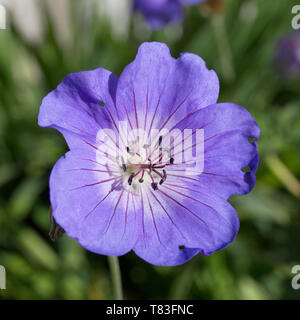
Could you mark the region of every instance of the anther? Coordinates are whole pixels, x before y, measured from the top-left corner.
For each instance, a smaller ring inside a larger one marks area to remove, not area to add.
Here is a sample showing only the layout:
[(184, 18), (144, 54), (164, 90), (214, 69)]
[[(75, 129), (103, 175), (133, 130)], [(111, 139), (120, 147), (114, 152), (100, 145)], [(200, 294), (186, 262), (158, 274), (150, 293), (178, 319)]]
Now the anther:
[(128, 184), (131, 185), (132, 183), (132, 181), (135, 175), (133, 172), (128, 179)]
[(170, 164), (174, 164), (174, 158), (171, 157), (170, 160)]
[(127, 146), (126, 149), (127, 153), (128, 153), (132, 156), (133, 156), (137, 153), (135, 153), (129, 150), (131, 149)]
[(127, 171), (127, 169), (123, 156), (121, 158), (122, 164), (122, 168), (125, 173)]
[(163, 177), (160, 181), (159, 184), (161, 185), (166, 181), (167, 177), (166, 170), (163, 170)]
[(154, 182), (152, 182), (151, 184), (151, 188), (152, 187), (154, 191), (158, 190), (158, 184)]
[(158, 143), (159, 147), (160, 156), (158, 162), (161, 163), (162, 161), (163, 156), (162, 151), (162, 145), (161, 147), (162, 141), (162, 136), (160, 136), (159, 139)]
[(161, 146), (162, 140), (162, 136), (159, 137), (158, 145)]

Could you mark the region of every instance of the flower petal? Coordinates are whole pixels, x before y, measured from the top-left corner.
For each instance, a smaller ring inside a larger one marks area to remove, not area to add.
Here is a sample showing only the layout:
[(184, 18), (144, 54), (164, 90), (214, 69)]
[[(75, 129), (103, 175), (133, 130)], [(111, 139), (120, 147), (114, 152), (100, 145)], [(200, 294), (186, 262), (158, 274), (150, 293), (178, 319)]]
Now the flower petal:
[[(237, 193), (241, 195), (246, 194), (251, 191), (255, 183), (255, 173), (258, 164), (257, 141), (250, 142), (249, 139), (258, 139), (260, 132), (258, 125), (248, 111), (241, 107), (230, 103), (223, 103), (210, 106), (189, 115), (178, 124), (175, 128), (183, 130), (187, 128), (200, 129), (204, 129), (204, 168), (203, 172), (195, 173), (192, 177), (188, 177), (183, 170), (172, 167), (168, 170), (173, 174), (179, 175), (180, 179), (192, 181), (196, 184), (198, 179), (199, 184), (203, 183), (210, 187), (212, 191), (227, 199), (233, 194)], [(199, 143), (193, 143), (193, 154), (196, 154), (196, 147)], [(247, 167), (248, 170), (242, 170)]]
[[(64, 136), (70, 148), (78, 147), (82, 142), (78, 137), (86, 137), (95, 140), (98, 131), (101, 127), (106, 128), (114, 128), (112, 118), (118, 119), (118, 113), (115, 107), (115, 95), (118, 78), (110, 72), (102, 68), (93, 70), (74, 73), (67, 75), (59, 86), (44, 98), (41, 105), (38, 120), (38, 124), (42, 127), (51, 127), (60, 131)], [(105, 104), (101, 107), (99, 103)]]
[(121, 255), (126, 253), (131, 250), (135, 243), (141, 228), (140, 218), (137, 213), (139, 209), (138, 202), (132, 195), (122, 188), (120, 188), (120, 174), (117, 167), (112, 165), (109, 169), (104, 165), (100, 166), (95, 159), (95, 155), (93, 151), (74, 149), (68, 153), (56, 163), (51, 174), (50, 181), (50, 194), (53, 211), (53, 215), (56, 221), (66, 232), (71, 237), (76, 239), (85, 248), (95, 253), (109, 255)]
[(180, 3), (184, 5), (194, 5), (202, 2), (206, 0), (179, 0)]
[(235, 237), (239, 228), (239, 221), (235, 211), (228, 202), (221, 198), (208, 192), (204, 189), (198, 188), (188, 183), (180, 182), (174, 178), (168, 178), (166, 182), (154, 193), (151, 189), (144, 198), (144, 208), (143, 231), (134, 248), (135, 253), (142, 258), (150, 263), (157, 265), (166, 265), (170, 266), (182, 264), (192, 258), (195, 254), (200, 253), (208, 255), (227, 246)]
[(166, 24), (172, 21), (180, 21), (182, 18), (182, 9), (180, 4), (176, 1), (170, 0), (164, 1), (142, 0), (136, 0), (134, 6), (135, 10), (139, 11), (145, 16), (146, 20), (150, 27), (154, 29), (158, 29), (162, 27)]
[(127, 113), (128, 117), (128, 121), (132, 128), (138, 127), (150, 131), (150, 129), (170, 128), (188, 113), (207, 106), (216, 103), (219, 91), (219, 81), (214, 71), (209, 71), (206, 67), (205, 63), (199, 56), (188, 53), (182, 54), (178, 60), (171, 57), (168, 47), (165, 44), (153, 42), (154, 43), (145, 43), (141, 45), (135, 60), (125, 68), (119, 79), (117, 94), (117, 107)]

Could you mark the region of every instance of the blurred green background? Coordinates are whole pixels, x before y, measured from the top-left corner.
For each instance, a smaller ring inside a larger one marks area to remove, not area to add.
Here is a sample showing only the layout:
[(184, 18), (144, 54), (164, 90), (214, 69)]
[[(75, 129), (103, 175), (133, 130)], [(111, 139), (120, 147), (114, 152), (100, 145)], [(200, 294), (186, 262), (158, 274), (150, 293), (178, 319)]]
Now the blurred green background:
[(259, 142), (260, 162), (257, 174), (257, 183), (252, 193), (246, 196), (233, 196), (231, 201), (238, 211), (241, 227), (236, 240), (227, 248), (208, 257), (198, 256), (180, 267), (157, 267), (148, 264), (131, 253), (120, 257), (125, 297), (131, 299), (299, 299), (300, 292), (291, 288), (291, 268), (300, 262), (300, 130), (300, 80), (282, 78), (275, 71), (273, 59), (277, 41), (291, 31), (292, 7), (298, 1), (280, 0), (227, 0), (225, 14), (211, 15), (202, 6), (188, 7), (183, 25), (172, 25), (153, 33), (145, 28), (142, 17), (136, 14), (132, 15), (124, 0), (119, 0), (120, 7), (106, 4), (110, 1), (79, 0), (53, 1), (43, 0), (35, 1), (39, 8), (33, 9), (29, 0), (11, 1), (8, 9), (8, 28), (0, 31), (0, 265), (5, 266), (7, 274), (7, 290), (0, 290), (0, 299), (109, 299), (113, 296), (107, 258), (86, 251), (65, 235), (55, 244), (49, 238), (49, 197), (48, 180), (51, 169), (57, 159), (67, 151), (66, 142), (56, 130), (38, 128), (37, 117), (41, 99), (58, 85), (64, 76), (71, 72), (96, 68), (102, 66), (119, 75), (122, 70), (135, 56), (140, 42), (153, 40), (167, 43), (174, 57), (185, 51), (196, 53), (206, 61), (209, 68), (216, 70), (221, 80), (220, 102), (234, 102), (248, 109), (260, 125), (262, 134)]

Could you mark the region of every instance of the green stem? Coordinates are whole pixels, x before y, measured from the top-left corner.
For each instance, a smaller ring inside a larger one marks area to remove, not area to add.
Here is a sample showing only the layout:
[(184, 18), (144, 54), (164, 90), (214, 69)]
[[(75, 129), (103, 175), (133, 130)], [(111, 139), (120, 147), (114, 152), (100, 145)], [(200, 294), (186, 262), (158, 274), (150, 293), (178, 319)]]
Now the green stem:
[(114, 256), (108, 256), (109, 263), (111, 275), (113, 286), (115, 300), (123, 300), (123, 296), (122, 285), (120, 268), (119, 264), (118, 257)]
[(280, 159), (277, 155), (272, 154), (265, 157), (265, 161), (269, 168), (273, 173), (289, 191), (291, 194), (298, 198), (300, 198), (300, 183), (298, 179), (295, 176)]
[(224, 16), (220, 14), (212, 14), (211, 20), (213, 25), (217, 42), (223, 75), (226, 82), (230, 84), (234, 81), (235, 77), (235, 72), (233, 64), (233, 60), (231, 50), (226, 31), (225, 26)]

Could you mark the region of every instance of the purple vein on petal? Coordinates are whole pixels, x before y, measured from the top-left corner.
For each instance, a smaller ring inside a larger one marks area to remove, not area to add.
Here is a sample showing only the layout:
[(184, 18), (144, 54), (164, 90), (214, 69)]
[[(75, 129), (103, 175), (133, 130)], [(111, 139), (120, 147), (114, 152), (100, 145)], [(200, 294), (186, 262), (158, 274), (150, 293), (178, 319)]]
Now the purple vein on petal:
[(149, 103), (149, 78), (147, 81), (147, 85), (146, 100), (146, 109), (144, 121), (144, 131), (146, 130), (146, 126), (148, 113)]
[(185, 194), (175, 190), (166, 186), (164, 186), (165, 188), (174, 192), (182, 196), (192, 200), (201, 204), (209, 208), (214, 211), (215, 211), (214, 208), (201, 201), (200, 201), (197, 199)]
[[(96, 143), (98, 141), (102, 143), (103, 145), (105, 142), (101, 140), (97, 140), (97, 138), (92, 135), (84, 130), (81, 129), (75, 126), (70, 126), (89, 136), (94, 139), (95, 139)], [(108, 135), (107, 135), (114, 144), (116, 147), (116, 148), (120, 150), (119, 147), (113, 139)], [(101, 129), (103, 130), (103, 127), (97, 119), (96, 116), (94, 119)], [(118, 129), (113, 119), (112, 118), (113, 123), (115, 126), (117, 130), (118, 130)]]
[(136, 208), (134, 200), (134, 195), (135, 194), (131, 193), (132, 202), (133, 206), (133, 208), (135, 216), (135, 224), (136, 222), (137, 216), (136, 212)]
[(94, 136), (88, 132), (87, 133), (84, 129), (83, 131), (82, 129), (72, 125), (70, 125), (71, 127), (86, 135), (87, 135), (92, 138), (96, 140), (94, 141), (97, 142), (101, 142), (99, 143), (104, 144), (105, 142), (101, 140), (95, 139), (95, 137), (96, 136)]
[(122, 241), (124, 237), (126, 232), (127, 224), (127, 217), (128, 213), (129, 199), (130, 194), (128, 191), (127, 196), (126, 205), (125, 214), (125, 218), (124, 229), (122, 237)]
[[(196, 112), (201, 105), (198, 106), (193, 110), (187, 114), (174, 125), (170, 131), (171, 131), (176, 128), (179, 124), (181, 122), (190, 117), (192, 114)], [(213, 123), (214, 120), (211, 120), (211, 121), (203, 125), (202, 128), (204, 128), (212, 123)], [(186, 127), (181, 130), (187, 129), (187, 128), (190, 123), (186, 126)], [(199, 129), (201, 129), (200, 127)], [(193, 122), (193, 119), (192, 120)]]
[[(199, 194), (203, 194), (203, 192), (195, 190), (195, 189), (190, 188), (180, 185), (178, 185), (166, 182), (165, 185), (166, 186), (174, 187), (176, 188), (183, 189), (185, 190), (194, 192)], [(206, 185), (210, 186), (212, 185), (208, 184)]]
[(171, 196), (167, 194), (163, 191), (160, 189), (159, 188), (159, 192), (163, 194), (170, 199), (176, 203), (180, 206), (187, 210), (190, 213), (198, 219), (204, 224), (206, 225), (206, 222), (203, 220), (192, 211), (189, 209), (184, 205)]
[[(201, 174), (206, 175), (215, 176), (219, 177), (228, 178), (228, 176), (214, 173), (210, 172), (206, 172), (204, 171), (202, 172), (201, 173)], [(190, 178), (188, 177), (175, 175), (169, 174), (169, 176), (172, 176), (184, 178), (188, 178), (195, 181), (199, 182), (203, 182), (196, 179)], [(186, 170), (182, 170), (184, 169), (180, 170), (171, 170), (175, 172), (184, 171), (186, 172)], [(231, 176), (238, 176), (236, 175), (232, 175), (231, 173)], [(194, 171), (189, 171), (192, 172)], [(197, 173), (196, 171), (195, 173)]]
[(186, 238), (178, 227), (175, 223), (166, 209), (161, 202), (152, 191), (151, 189), (150, 192), (153, 197), (158, 203), (165, 213), (171, 222), (175, 227), (184, 239), (186, 240)]
[(87, 171), (94, 172), (109, 173), (120, 173), (119, 171), (103, 170), (96, 169), (86, 168), (76, 168), (72, 169), (68, 169), (64, 171)]
[(158, 230), (155, 218), (151, 204), (149, 198), (148, 194), (146, 192), (147, 201), (151, 212), (152, 218), (153, 223), (156, 231), (157, 237), (161, 245), (164, 246), (164, 245), (161, 241)]
[(81, 140), (85, 143), (97, 151), (103, 153), (106, 157), (108, 159), (112, 161), (113, 163), (115, 160), (115, 158), (111, 155), (105, 152), (92, 144), (84, 140)]
[(194, 90), (194, 88), (193, 88), (184, 99), (173, 111), (168, 117), (160, 128), (159, 131), (161, 131), (164, 127), (170, 120), (172, 117), (186, 101)]
[[(85, 219), (101, 204), (117, 187), (118, 189), (118, 186), (122, 183), (122, 179), (119, 183), (120, 184), (118, 184), (109, 191), (96, 205), (85, 217)], [(112, 179), (114, 180), (117, 178)]]
[(133, 101), (135, 113), (136, 127), (139, 128), (138, 116), (137, 112), (136, 99), (134, 88), (134, 86), (132, 87)]
[[(182, 175), (178, 175), (170, 174), (169, 172), (168, 176), (179, 178), (188, 180), (199, 183), (205, 185), (206, 183), (200, 180), (193, 178)], [(176, 171), (175, 169), (174, 171)]]
[[(210, 122), (206, 124), (205, 124), (201, 127), (200, 128), (196, 128), (196, 130), (193, 130), (192, 134), (191, 133), (188, 137), (184, 137), (183, 141), (182, 141), (175, 145), (172, 145), (171, 149), (170, 150), (170, 151), (175, 149), (174, 148), (178, 146), (179, 144), (183, 142), (184, 143), (186, 139), (190, 138), (192, 136), (192, 138), (195, 134), (197, 129), (199, 130), (204, 129), (210, 124), (212, 123)], [(187, 127), (190, 125), (186, 125), (186, 127), (180, 130), (183, 132), (186, 129), (192, 129)], [(175, 142), (179, 136), (179, 133), (174, 140)], [(171, 133), (172, 131), (176, 126), (176, 125), (170, 130)], [(203, 141), (206, 142), (206, 140)]]
[(145, 214), (144, 201), (142, 189), (141, 190), (141, 199), (142, 215), (142, 224), (143, 234), (143, 238), (145, 246), (146, 247), (145, 231), (145, 226), (144, 222)]
[[(193, 88), (183, 100), (173, 111), (174, 112), (170, 113), (168, 117), (165, 121), (161, 126), (158, 131), (160, 132), (164, 127), (170, 120), (174, 114), (178, 111), (181, 106), (184, 105), (184, 104), (191, 94), (193, 92), (194, 88)], [(152, 126), (155, 116), (157, 109), (157, 107), (154, 114), (154, 115), (152, 119), (151, 125), (149, 130), (148, 137), (150, 134), (150, 132), (152, 128)], [(157, 139), (159, 134), (160, 133), (158, 133), (153, 140)], [(159, 100), (160, 102), (160, 99)]]
[(105, 234), (106, 234), (109, 228), (114, 217), (116, 213), (117, 208), (119, 204), (124, 193), (124, 189), (123, 189), (119, 196), (119, 197), (115, 205), (112, 216), (111, 217), (108, 225), (104, 233)]
[[(204, 181), (199, 180), (197, 179), (191, 178), (184, 176), (182, 176), (171, 174), (169, 172), (168, 177), (188, 178), (189, 178), (189, 180), (196, 182), (205, 186), (212, 187), (213, 187), (213, 185)], [(168, 183), (164, 183), (168, 185), (169, 184), (171, 183), (166, 182)], [(179, 170), (172, 170), (176, 172), (177, 171)], [(191, 189), (192, 191), (194, 190), (192, 189)], [(176, 186), (178, 185), (173, 185)]]
[(150, 135), (154, 120), (159, 106), (160, 106), (161, 98), (164, 93), (166, 86), (166, 81), (163, 88), (163, 89), (159, 96), (157, 104), (153, 115), (152, 118), (148, 132), (148, 138), (149, 136)]
[(107, 182), (117, 179), (119, 177), (116, 177), (112, 178), (104, 180), (99, 181), (91, 184), (87, 184), (82, 186), (71, 189), (69, 190), (72, 191), (82, 189), (82, 188), (94, 186)]
[(103, 164), (94, 160), (90, 159), (81, 158), (81, 160), (88, 161), (96, 164), (103, 167), (107, 168), (107, 164)]

